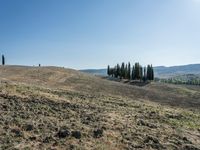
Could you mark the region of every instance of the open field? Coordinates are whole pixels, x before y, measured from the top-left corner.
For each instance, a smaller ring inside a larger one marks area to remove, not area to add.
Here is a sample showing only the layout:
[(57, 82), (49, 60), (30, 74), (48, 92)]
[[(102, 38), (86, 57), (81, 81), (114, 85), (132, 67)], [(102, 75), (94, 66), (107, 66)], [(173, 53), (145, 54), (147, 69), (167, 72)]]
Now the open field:
[(0, 66), (0, 73), (0, 149), (98, 149), (192, 149), (200, 149), (200, 88), (195, 86), (180, 86), (161, 83), (152, 83), (145, 86), (141, 87), (110, 81), (69, 69), (53, 67), (42, 67)]

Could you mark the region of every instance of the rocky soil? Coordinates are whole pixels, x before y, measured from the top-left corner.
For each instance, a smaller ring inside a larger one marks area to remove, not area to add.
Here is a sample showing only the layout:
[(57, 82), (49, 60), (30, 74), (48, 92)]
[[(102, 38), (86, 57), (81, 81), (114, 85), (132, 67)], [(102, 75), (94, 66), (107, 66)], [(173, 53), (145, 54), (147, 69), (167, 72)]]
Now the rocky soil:
[(6, 66), (0, 67), (0, 149), (27, 149), (36, 149), (50, 149), (54, 150), (65, 149), (91, 149), (102, 150), (143, 149), (196, 150), (200, 150), (200, 88), (195, 86), (183, 86), (153, 83), (143, 86), (129, 85), (95, 77), (72, 70), (53, 67), (44, 67)]
[(0, 149), (175, 149), (196, 150), (200, 149), (200, 112), (196, 110), (193, 111), (180, 108), (175, 108), (167, 106), (162, 106), (159, 104), (144, 100), (136, 101), (129, 99), (114, 96), (85, 94), (73, 91), (49, 89), (40, 87), (32, 87), (22, 84), (2, 83), (0, 90)]

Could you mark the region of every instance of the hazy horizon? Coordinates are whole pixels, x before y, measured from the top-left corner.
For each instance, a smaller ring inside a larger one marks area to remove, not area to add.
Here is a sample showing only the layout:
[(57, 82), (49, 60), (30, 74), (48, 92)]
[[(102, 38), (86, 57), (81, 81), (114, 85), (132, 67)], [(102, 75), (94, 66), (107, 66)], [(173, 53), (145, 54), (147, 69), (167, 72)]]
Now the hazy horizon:
[(200, 30), (200, 0), (170, 0), (166, 1), (154, 0), (150, 1), (146, 0), (141, 1), (133, 0), (112, 0), (108, 1), (104, 0), (88, 0), (84, 1), (80, 0), (72, 0), (68, 1), (62, 0), (57, 1), (51, 0), (32, 0), (28, 1), (24, 0), (17, 1), (13, 0), (0, 0), (0, 54), (4, 54), (6, 58), (6, 63), (12, 65), (37, 65), (58, 66), (77, 69), (96, 69), (105, 68), (108, 64), (113, 66), (117, 63), (126, 62), (139, 62), (143, 65), (152, 64), (155, 66), (175, 66), (200, 63), (200, 44), (199, 40)]
[[(176, 67), (181, 66), (194, 65), (200, 65), (200, 63), (195, 63), (197, 64), (187, 64), (179, 65), (167, 66), (163, 65), (155, 66), (152, 67)], [(93, 70), (107, 69), (107, 66), (103, 68), (87, 68), (79, 69), (80, 70), (90, 70), (91, 69), (91, 70), (95, 69)], [(110, 67), (114, 67), (116, 65), (112, 66), (110, 64)], [(146, 65), (143, 65), (144, 68)], [(122, 64), (120, 63), (119, 63), (120, 65)], [(133, 65), (133, 64), (134, 63), (130, 64)]]

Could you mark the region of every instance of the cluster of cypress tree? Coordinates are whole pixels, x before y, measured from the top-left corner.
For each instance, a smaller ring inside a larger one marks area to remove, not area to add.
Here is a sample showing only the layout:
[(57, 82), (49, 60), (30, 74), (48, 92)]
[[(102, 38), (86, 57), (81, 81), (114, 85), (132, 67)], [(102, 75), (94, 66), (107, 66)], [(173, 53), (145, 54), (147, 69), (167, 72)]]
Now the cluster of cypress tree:
[(121, 67), (118, 63), (115, 67), (111, 68), (108, 64), (107, 72), (108, 76), (110, 76), (121, 79), (136, 80), (141, 80), (139, 81), (143, 80), (144, 82), (148, 80), (154, 80), (154, 71), (152, 65), (148, 65), (147, 67), (142, 67), (138, 62), (136, 63), (132, 66), (131, 66), (130, 62), (127, 64), (124, 63), (124, 61), (121, 65)]

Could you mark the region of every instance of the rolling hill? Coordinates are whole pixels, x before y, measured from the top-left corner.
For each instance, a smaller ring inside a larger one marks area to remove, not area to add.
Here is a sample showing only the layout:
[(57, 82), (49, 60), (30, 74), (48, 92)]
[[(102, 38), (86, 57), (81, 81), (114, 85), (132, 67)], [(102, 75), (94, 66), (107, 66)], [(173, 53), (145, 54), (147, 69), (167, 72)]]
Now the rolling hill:
[(155, 73), (157, 74), (154, 74), (158, 77), (168, 77), (180, 75), (187, 74), (200, 74), (200, 64), (191, 64), (189, 65), (178, 66), (166, 67), (162, 66), (158, 67), (155, 67)]
[(85, 73), (70, 69), (55, 67), (39, 67), (17, 66), (0, 66), (0, 149), (121, 149), (200, 149), (200, 89), (195, 86), (188, 86), (184, 85), (180, 86), (161, 83), (152, 83), (142, 87), (107, 80)]

